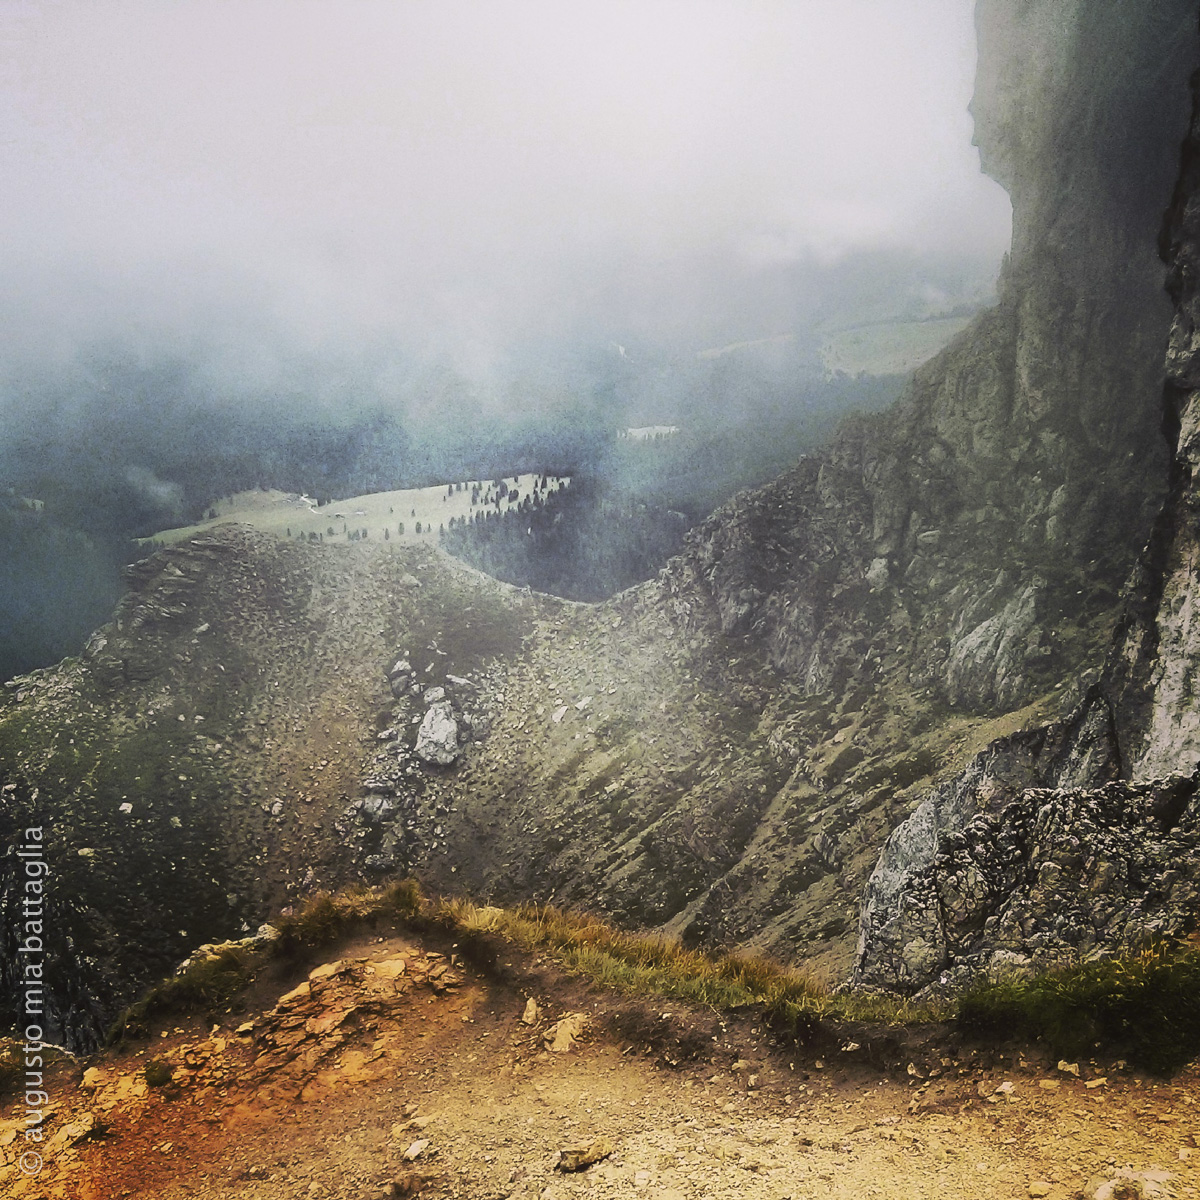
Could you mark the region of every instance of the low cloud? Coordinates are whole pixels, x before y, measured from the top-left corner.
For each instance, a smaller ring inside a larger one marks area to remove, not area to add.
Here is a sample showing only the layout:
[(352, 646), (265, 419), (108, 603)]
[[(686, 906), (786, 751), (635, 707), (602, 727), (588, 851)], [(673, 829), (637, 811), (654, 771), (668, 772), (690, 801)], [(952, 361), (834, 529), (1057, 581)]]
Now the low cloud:
[(519, 346), (646, 337), (692, 341), (783, 332), (805, 318), (815, 283), (857, 255), (950, 256), (986, 276), (1008, 243), (1009, 207), (1001, 189), (980, 175), (967, 112), (974, 66), (971, 0), (613, 0), (565, 5), (542, 0), (329, 3), (300, 1), (30, 3), (5, 31), (19, 68), (5, 77), (0, 250), (7, 264), (13, 344), (54, 360), (98, 339), (204, 361), (218, 378), (277, 380), (290, 363), (329, 358), (446, 361), (483, 380)]
[(134, 489), (147, 508), (156, 510), (164, 516), (181, 517), (184, 511), (184, 498), (183, 489), (176, 483), (160, 479), (153, 470), (138, 466), (131, 466), (125, 472), (126, 482)]

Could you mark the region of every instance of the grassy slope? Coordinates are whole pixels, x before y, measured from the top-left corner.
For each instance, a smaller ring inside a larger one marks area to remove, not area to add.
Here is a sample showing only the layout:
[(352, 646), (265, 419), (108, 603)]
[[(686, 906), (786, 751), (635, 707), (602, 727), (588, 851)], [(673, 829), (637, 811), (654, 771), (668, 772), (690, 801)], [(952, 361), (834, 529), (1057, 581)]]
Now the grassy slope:
[(947, 317), (921, 321), (893, 322), (847, 327), (829, 331), (822, 340), (821, 353), (823, 365), (828, 372), (841, 372), (853, 376), (861, 372), (880, 375), (905, 373), (913, 370), (931, 358), (972, 322), (973, 317)]
[[(246, 491), (219, 501), (214, 506), (218, 516), (192, 525), (161, 531), (144, 541), (173, 545), (224, 524), (243, 523), (278, 536), (322, 535), (333, 540), (347, 541), (346, 532), (367, 528), (370, 538), (383, 542), (386, 528), (389, 544), (428, 544), (436, 539), (437, 528), (453, 519), (470, 518), (481, 509), (470, 504), (471, 485), (478, 482), (486, 489), (491, 481), (465, 481), (462, 489), (448, 496), (446, 484), (360, 495), (319, 507), (309, 498), (277, 491)], [(509, 486), (516, 488), (521, 498), (529, 496), (537, 476), (529, 474), (506, 478)], [(512, 500), (503, 501), (498, 511), (505, 512), (516, 506)], [(552, 475), (548, 484), (553, 487), (560, 479)], [(422, 534), (416, 534), (416, 523), (422, 524)]]

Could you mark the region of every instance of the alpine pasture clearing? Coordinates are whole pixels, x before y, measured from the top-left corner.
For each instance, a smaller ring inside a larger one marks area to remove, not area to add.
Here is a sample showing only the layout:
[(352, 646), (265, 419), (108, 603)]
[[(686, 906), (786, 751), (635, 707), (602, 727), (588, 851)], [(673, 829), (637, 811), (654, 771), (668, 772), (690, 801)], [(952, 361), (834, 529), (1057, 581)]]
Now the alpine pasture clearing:
[(841, 372), (853, 376), (863, 373), (874, 375), (907, 373), (929, 360), (965, 328), (973, 318), (964, 316), (905, 322), (885, 322), (830, 331), (826, 334), (821, 347), (822, 362), (827, 374)]
[[(495, 480), (471, 480), (361, 495), (321, 505), (308, 496), (274, 490), (249, 490), (218, 501), (211, 506), (217, 515), (192, 525), (164, 530), (142, 540), (147, 543), (175, 544), (223, 524), (244, 523), (281, 537), (344, 542), (366, 538), (372, 542), (407, 544), (436, 541), (440, 528), (449, 526), (451, 520), (469, 520), (482, 511), (507, 513), (531, 496), (544, 477), (546, 488), (538, 492), (543, 498), (570, 483), (569, 476), (523, 474), (502, 479), (508, 493), (500, 498)], [(476, 503), (472, 504), (472, 492), (478, 488)]]

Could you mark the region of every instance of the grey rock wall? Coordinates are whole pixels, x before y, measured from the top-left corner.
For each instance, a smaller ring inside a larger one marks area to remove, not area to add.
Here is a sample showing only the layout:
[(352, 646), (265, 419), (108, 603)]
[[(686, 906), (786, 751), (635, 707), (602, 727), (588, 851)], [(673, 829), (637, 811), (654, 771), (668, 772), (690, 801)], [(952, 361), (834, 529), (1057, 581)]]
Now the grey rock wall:
[(1166, 386), (1164, 424), (1174, 441), (1168, 498), (1131, 588), (1129, 615), (1108, 667), (1106, 683), (1116, 699), (1133, 778), (1148, 779), (1176, 772), (1191, 774), (1200, 764), (1200, 592), (1200, 539), (1196, 535), (1200, 510), (1200, 334), (1200, 88), (1198, 84), (1197, 113), (1184, 149), (1184, 165), (1163, 236), (1163, 249), (1170, 263), (1169, 289), (1176, 306), (1165, 362)]
[(1162, 241), (1175, 313), (1165, 357), (1163, 427), (1172, 443), (1165, 501), (1125, 590), (1122, 612), (1100, 679), (1068, 722), (995, 743), (956, 779), (934, 792), (889, 839), (864, 895), (855, 978), (861, 983), (909, 991), (958, 985), (984, 969), (1046, 965), (1074, 955), (1111, 952), (1151, 935), (1189, 933), (1200, 911), (1200, 688), (1200, 559), (1197, 457), (1200, 449), (1200, 74), (1194, 112)]
[[(1136, 784), (1118, 780), (1099, 788), (1025, 788), (997, 809), (984, 808), (938, 833), (935, 853), (920, 870), (873, 881), (870, 902), (884, 905), (864, 933), (864, 950), (855, 973), (855, 982), (911, 992), (935, 986), (952, 989), (987, 971), (1044, 968), (1080, 956), (1135, 946), (1151, 935), (1178, 933), (1193, 923), (1200, 898), (1200, 810), (1195, 779), (1175, 778)], [(898, 861), (902, 846), (892, 846), (892, 862)]]

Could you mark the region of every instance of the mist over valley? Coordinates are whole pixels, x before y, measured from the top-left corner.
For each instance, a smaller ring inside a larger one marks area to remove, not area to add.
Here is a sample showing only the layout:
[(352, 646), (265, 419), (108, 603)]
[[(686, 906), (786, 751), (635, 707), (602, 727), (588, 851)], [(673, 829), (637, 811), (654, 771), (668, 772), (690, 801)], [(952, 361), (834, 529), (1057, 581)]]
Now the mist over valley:
[(1196, 533), (1200, 355), (1200, 11), (1195, 0), (826, 0), (685, 3), (173, 3), (4, 7), (0, 369), (0, 1097), (0, 1189), (18, 1196), (350, 1195), (485, 1198), (659, 1195), (677, 1200), (810, 1195), (1186, 1196), (1200, 1187), (1186, 1133), (1200, 1053), (1200, 549)]

